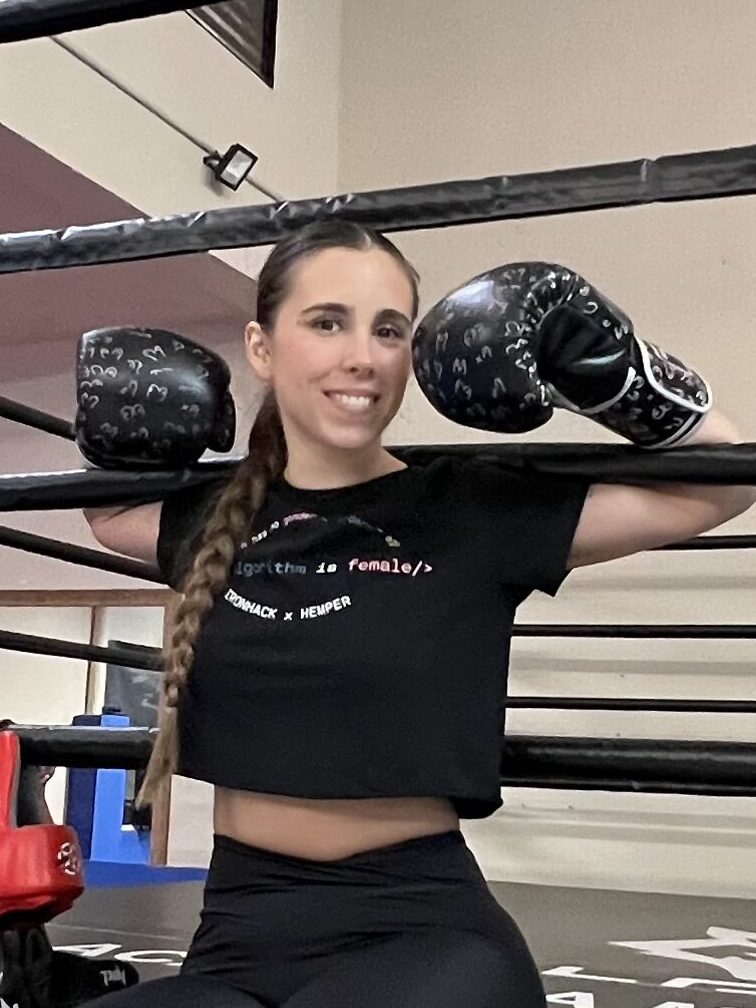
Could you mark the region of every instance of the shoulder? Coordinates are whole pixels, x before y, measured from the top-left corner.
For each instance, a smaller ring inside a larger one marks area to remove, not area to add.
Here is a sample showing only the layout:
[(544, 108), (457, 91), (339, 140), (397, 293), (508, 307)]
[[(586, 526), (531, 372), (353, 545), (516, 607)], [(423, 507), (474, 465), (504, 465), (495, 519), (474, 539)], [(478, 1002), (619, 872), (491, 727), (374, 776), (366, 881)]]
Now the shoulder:
[(566, 575), (568, 554), (589, 488), (589, 482), (529, 471), (497, 456), (496, 452), (476, 449), (475, 453), (451, 452), (424, 466), (426, 514), (434, 514), (434, 525), (443, 529), (481, 564), (491, 566), (509, 582), (527, 590), (536, 588), (553, 595)]
[(443, 453), (417, 467), (421, 479), (429, 491), (437, 495), (450, 494), (460, 501), (481, 507), (526, 506), (540, 501), (555, 502), (575, 496), (585, 496), (589, 485), (586, 481), (538, 473), (507, 462), (493, 451), (480, 450), (469, 454), (463, 451)]
[(159, 568), (170, 587), (178, 588), (198, 546), (207, 522), (232, 475), (233, 470), (226, 470), (215, 478), (199, 483), (181, 487), (166, 495), (162, 502), (157, 547), (157, 556)]
[(561, 555), (563, 544), (572, 540), (590, 488), (589, 481), (529, 471), (496, 455), (495, 451), (477, 450), (473, 453), (451, 452), (432, 461), (423, 468), (424, 491), (423, 500), (425, 514), (432, 514), (456, 535), (463, 534), (468, 546), (478, 541), (486, 548), (518, 549), (526, 545)]
[(184, 519), (200, 517), (209, 511), (217, 501), (232, 476), (232, 471), (228, 470), (204, 481), (179, 487), (166, 495), (163, 501), (162, 516), (161, 524), (168, 524), (169, 520), (173, 518)]

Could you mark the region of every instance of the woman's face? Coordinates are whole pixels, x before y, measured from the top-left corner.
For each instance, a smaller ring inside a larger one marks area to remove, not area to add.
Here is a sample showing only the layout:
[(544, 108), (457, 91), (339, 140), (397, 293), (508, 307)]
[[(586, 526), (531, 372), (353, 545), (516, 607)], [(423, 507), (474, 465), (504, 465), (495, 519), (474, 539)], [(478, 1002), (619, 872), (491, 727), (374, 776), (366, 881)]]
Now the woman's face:
[(263, 332), (255, 322), (246, 331), (247, 353), (257, 375), (274, 388), (290, 450), (295, 444), (356, 451), (374, 445), (399, 408), (410, 372), (413, 296), (410, 282), (397, 261), (385, 251), (332, 248), (313, 254), (294, 267), (288, 277), (288, 292), (278, 310), (272, 330)]

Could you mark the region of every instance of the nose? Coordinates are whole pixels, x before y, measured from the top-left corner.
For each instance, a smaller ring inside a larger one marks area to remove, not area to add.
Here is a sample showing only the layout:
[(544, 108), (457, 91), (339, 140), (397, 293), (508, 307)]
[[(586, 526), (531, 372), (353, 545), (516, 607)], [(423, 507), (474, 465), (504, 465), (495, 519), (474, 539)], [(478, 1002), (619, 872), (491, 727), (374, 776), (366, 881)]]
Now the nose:
[(358, 373), (373, 372), (375, 365), (375, 342), (370, 331), (356, 331), (351, 333), (345, 344), (342, 365), (345, 371), (352, 373)]

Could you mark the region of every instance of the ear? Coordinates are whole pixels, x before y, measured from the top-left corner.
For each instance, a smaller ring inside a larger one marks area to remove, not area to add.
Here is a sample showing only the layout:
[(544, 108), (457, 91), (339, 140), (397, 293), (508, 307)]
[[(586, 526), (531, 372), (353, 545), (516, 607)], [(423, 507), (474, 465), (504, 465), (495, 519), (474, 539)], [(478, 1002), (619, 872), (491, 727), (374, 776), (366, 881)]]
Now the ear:
[(269, 338), (256, 321), (252, 321), (247, 324), (244, 335), (246, 358), (260, 380), (267, 384), (271, 382), (271, 355)]

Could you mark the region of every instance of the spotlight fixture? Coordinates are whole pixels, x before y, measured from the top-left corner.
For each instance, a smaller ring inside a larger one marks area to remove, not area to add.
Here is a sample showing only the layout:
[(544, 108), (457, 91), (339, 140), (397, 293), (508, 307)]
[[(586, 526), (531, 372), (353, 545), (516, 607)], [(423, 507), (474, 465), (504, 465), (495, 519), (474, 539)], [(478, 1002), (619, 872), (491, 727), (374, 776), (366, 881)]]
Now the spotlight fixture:
[(222, 155), (216, 151), (204, 157), (202, 162), (210, 168), (217, 180), (234, 191), (238, 189), (258, 160), (256, 155), (239, 144), (234, 144)]

